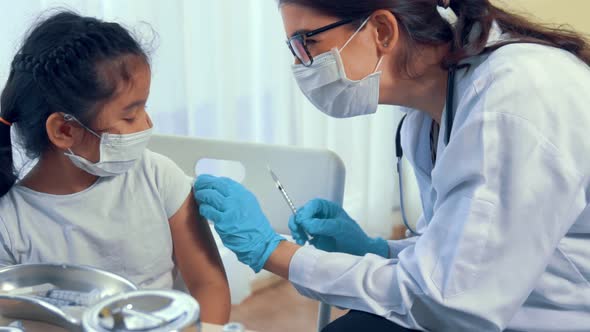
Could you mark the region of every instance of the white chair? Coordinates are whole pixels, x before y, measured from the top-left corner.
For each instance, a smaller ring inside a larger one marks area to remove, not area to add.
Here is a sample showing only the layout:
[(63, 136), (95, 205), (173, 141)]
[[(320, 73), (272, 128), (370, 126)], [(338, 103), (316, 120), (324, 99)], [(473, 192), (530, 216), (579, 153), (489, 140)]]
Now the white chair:
[[(345, 170), (343, 162), (336, 154), (330, 151), (281, 146), (221, 141), (184, 137), (155, 135), (150, 142), (149, 149), (168, 157), (176, 163), (187, 175), (192, 177), (196, 175), (197, 163), (199, 167), (208, 160), (214, 160), (238, 162), (243, 166), (243, 179), (241, 183), (254, 193), (274, 229), (280, 234), (290, 234), (288, 223), (291, 211), (276, 187), (267, 169), (269, 165), (279, 178), (296, 206), (300, 206), (314, 198), (323, 198), (342, 204), (345, 180)], [(319, 303), (318, 332), (330, 321), (330, 305)], [(221, 164), (206, 170), (218, 175), (228, 176), (236, 179), (234, 167), (228, 164)], [(232, 270), (226, 266), (229, 279)]]

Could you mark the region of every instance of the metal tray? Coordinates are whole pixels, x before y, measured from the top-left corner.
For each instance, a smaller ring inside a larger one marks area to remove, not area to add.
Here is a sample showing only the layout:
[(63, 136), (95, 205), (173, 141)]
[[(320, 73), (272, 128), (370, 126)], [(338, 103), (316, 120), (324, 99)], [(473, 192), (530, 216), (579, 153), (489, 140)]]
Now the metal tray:
[[(48, 264), (26, 264), (5, 267), (0, 269), (0, 291), (8, 291), (13, 289), (32, 286), (46, 283), (50, 283), (59, 288), (76, 291), (87, 292), (97, 289), (110, 296), (136, 290), (138, 289), (133, 283), (118, 275), (90, 267), (70, 265)], [(29, 297), (0, 294), (0, 316), (11, 318), (41, 321), (60, 326), (70, 331), (82, 331), (81, 318), (65, 312), (58, 307), (39, 299)]]

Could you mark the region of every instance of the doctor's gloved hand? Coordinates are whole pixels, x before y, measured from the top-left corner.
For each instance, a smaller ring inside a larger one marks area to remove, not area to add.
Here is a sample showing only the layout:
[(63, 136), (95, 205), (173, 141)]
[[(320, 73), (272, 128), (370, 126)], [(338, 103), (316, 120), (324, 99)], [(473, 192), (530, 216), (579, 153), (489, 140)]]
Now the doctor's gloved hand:
[(359, 256), (363, 256), (368, 253), (372, 253), (387, 258), (389, 257), (389, 247), (386, 241), (380, 238), (372, 238), (368, 236), (354, 220), (350, 218), (346, 212), (338, 205), (332, 202), (320, 199), (316, 199), (309, 202), (303, 207), (298, 210), (296, 215), (291, 217), (289, 223), (289, 227), (295, 240), (299, 245), (303, 245), (308, 239), (307, 233), (312, 237), (309, 241), (312, 245), (319, 249), (330, 252), (341, 252)]
[(194, 185), (194, 195), (199, 205), (199, 211), (202, 216), (214, 223), (214, 227), (226, 247), (233, 251), (241, 262), (251, 267), (255, 272), (259, 272), (263, 267), (271, 254), (282, 240), (286, 240), (273, 230), (262, 210), (255, 196), (242, 185), (228, 178), (220, 178), (208, 175), (200, 175)]

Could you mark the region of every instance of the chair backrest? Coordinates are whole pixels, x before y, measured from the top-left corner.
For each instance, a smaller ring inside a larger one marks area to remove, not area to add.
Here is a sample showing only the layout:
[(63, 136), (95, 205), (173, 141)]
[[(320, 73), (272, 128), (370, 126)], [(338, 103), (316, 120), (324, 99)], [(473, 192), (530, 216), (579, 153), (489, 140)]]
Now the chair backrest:
[[(207, 160), (220, 160), (238, 162), (242, 164), (244, 171), (242, 184), (255, 194), (274, 229), (279, 233), (290, 234), (287, 226), (291, 211), (278, 190), (266, 167), (270, 166), (277, 175), (296, 206), (300, 207), (312, 198), (322, 198), (342, 204), (345, 181), (345, 168), (341, 159), (333, 151), (271, 145), (234, 142), (175, 136), (155, 135), (152, 139), (148, 148), (153, 151), (169, 157), (189, 176), (195, 176), (197, 162)], [(233, 176), (225, 173), (223, 169), (216, 169), (214, 175)]]
[[(278, 190), (268, 171), (267, 166), (272, 168), (291, 197), (294, 204), (298, 207), (315, 198), (324, 198), (342, 205), (345, 181), (345, 168), (341, 159), (334, 153), (330, 151), (271, 145), (233, 142), (174, 136), (154, 135), (148, 149), (171, 158), (188, 176), (195, 176), (198, 163), (206, 159), (238, 162), (244, 167), (242, 184), (254, 193), (274, 229), (281, 234), (289, 234), (288, 221), (292, 212)], [(330, 321), (330, 306), (324, 303), (319, 303), (317, 331), (321, 331)], [(223, 166), (217, 169), (210, 169), (217, 175), (235, 177), (232, 167)], [(237, 277), (229, 275), (230, 288), (236, 288), (240, 281), (244, 281), (243, 275)], [(176, 288), (187, 291), (180, 277), (176, 282)], [(231, 259), (227, 256), (223, 263), (228, 265)], [(246, 269), (246, 275), (250, 271)]]

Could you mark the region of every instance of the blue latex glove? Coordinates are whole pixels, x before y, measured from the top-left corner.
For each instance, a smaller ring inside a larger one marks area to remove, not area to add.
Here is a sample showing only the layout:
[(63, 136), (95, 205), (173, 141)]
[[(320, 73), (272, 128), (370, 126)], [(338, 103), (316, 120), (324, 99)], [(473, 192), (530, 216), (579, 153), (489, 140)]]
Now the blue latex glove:
[(202, 216), (214, 223), (215, 229), (221, 238), (225, 246), (236, 254), (239, 261), (249, 266), (257, 273), (261, 270), (269, 257), (281, 241), (285, 240), (272, 229), (255, 196), (239, 183), (227, 178), (220, 178), (208, 175), (200, 175), (194, 185), (194, 192), (195, 198), (200, 205), (199, 211)]
[(324, 200), (316, 199), (309, 202), (303, 207), (298, 210), (296, 215), (291, 217), (289, 223), (289, 227), (296, 242), (301, 245), (308, 241), (308, 234), (313, 237), (309, 242), (317, 248), (325, 251), (334, 252), (341, 252), (359, 256), (363, 256), (368, 253), (372, 253), (387, 258), (389, 257), (389, 247), (386, 241), (380, 238), (372, 238), (367, 235), (354, 220), (350, 218), (346, 212), (337, 204)]

